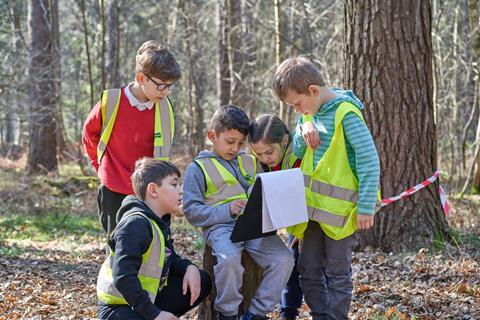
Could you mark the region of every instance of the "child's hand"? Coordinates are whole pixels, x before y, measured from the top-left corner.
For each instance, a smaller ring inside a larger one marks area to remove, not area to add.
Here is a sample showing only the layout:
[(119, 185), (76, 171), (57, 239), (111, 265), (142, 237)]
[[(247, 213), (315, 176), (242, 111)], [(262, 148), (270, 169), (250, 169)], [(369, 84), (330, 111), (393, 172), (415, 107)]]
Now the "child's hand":
[(307, 145), (314, 149), (315, 149), (319, 146), (321, 142), (320, 137), (318, 131), (314, 125), (311, 121), (307, 121), (309, 122), (306, 122), (301, 125), (301, 129), (302, 135)]
[(160, 314), (153, 320), (178, 320), (178, 318), (174, 315), (173, 314), (166, 311), (161, 311)]
[(233, 215), (238, 215), (242, 213), (245, 208), (247, 201), (245, 200), (240, 199), (238, 200), (232, 201), (230, 204), (230, 213)]
[(197, 267), (193, 265), (189, 265), (191, 266), (188, 266), (185, 274), (183, 279), (183, 283), (182, 287), (183, 291), (183, 295), (187, 295), (187, 291), (189, 288), (191, 296), (190, 305), (193, 305), (194, 303), (198, 298), (200, 294), (201, 286), (200, 273)]
[(360, 230), (364, 230), (373, 227), (374, 223), (374, 217), (371, 215), (362, 214), (358, 214), (357, 217), (357, 228)]

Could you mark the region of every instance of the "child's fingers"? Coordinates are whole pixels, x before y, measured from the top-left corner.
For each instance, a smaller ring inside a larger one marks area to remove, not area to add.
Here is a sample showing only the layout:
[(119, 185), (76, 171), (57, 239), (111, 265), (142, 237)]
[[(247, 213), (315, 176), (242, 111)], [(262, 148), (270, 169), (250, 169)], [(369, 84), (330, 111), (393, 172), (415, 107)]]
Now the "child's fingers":
[(197, 299), (199, 295), (199, 291), (197, 287), (192, 288), (194, 289), (191, 288), (191, 296), (190, 305), (193, 305), (194, 303)]
[(186, 295), (188, 287), (188, 277), (184, 277), (182, 285), (182, 289), (183, 295)]

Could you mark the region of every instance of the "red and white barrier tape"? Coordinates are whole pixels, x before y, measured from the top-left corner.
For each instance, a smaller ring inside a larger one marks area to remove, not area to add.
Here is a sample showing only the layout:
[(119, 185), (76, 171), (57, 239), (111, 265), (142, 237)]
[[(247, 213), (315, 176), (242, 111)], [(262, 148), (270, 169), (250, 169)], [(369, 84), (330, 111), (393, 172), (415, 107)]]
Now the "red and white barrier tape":
[[(434, 182), (438, 179), (441, 172), (439, 169), (434, 174), (434, 175), (422, 182), (418, 184), (411, 188), (410, 188), (396, 196), (391, 197), (387, 198), (381, 200), (379, 207), (383, 207), (394, 202), (407, 197), (426, 187)], [(450, 210), (445, 192), (440, 185), (438, 189), (442, 205), (443, 210), (446, 216), (448, 215)]]

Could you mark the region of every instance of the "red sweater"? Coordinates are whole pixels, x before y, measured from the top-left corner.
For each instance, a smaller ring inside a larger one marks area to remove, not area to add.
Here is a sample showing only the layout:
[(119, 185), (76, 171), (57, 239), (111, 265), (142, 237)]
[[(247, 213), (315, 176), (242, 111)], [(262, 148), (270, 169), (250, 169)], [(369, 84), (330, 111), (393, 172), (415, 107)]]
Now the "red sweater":
[(99, 167), (97, 156), (97, 147), (100, 137), (102, 126), (101, 103), (99, 101), (91, 111), (84, 125), (82, 137), (82, 140), (93, 166), (97, 171), (102, 184), (112, 191), (123, 194), (133, 194), (130, 178), (133, 172), (136, 160), (143, 157), (153, 157), (153, 146), (154, 120), (155, 108), (140, 111), (135, 107), (131, 106), (122, 87), (122, 94), (118, 111), (113, 129), (105, 152)]

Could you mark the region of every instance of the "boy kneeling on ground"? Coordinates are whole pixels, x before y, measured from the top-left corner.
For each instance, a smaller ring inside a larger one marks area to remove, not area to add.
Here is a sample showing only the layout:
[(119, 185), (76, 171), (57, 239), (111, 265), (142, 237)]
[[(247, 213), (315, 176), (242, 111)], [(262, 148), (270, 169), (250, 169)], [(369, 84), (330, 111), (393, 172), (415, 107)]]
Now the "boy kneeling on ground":
[(108, 245), (111, 252), (101, 267), (97, 283), (97, 292), (99, 303), (99, 319), (146, 319), (165, 320), (176, 319), (199, 304), (211, 291), (211, 279), (203, 270), (199, 270), (192, 262), (177, 255), (174, 250), (169, 227), (171, 218), (170, 213), (177, 211), (182, 198), (181, 186), (179, 181), (180, 173), (177, 167), (168, 161), (162, 161), (149, 158), (137, 160), (131, 180), (136, 197), (127, 196), (118, 212), (123, 214), (121, 220), (108, 239)]

